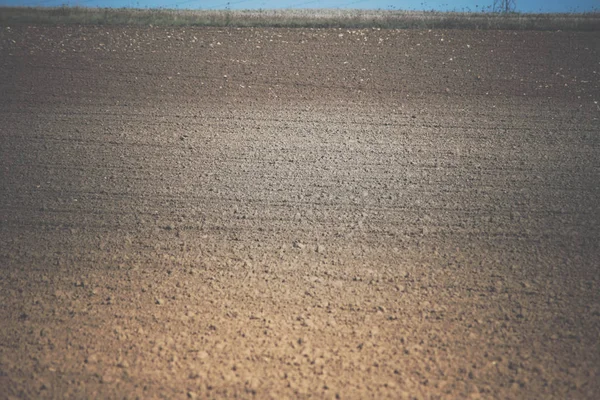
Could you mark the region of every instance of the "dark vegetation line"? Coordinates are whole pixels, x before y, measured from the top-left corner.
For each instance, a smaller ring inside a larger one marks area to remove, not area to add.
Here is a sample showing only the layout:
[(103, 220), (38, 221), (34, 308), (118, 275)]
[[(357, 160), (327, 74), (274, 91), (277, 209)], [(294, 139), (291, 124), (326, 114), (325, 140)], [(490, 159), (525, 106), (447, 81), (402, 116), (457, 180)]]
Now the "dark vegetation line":
[(156, 9), (112, 9), (69, 7), (47, 8), (13, 7), (0, 8), (0, 24), (49, 24), (54, 25), (73, 24), (96, 25), (170, 26), (253, 27), (324, 28), (439, 29), (520, 30), (549, 30), (600, 31), (600, 12), (572, 14), (472, 13), (455, 12), (370, 10), (307, 9), (269, 10), (174, 10)]

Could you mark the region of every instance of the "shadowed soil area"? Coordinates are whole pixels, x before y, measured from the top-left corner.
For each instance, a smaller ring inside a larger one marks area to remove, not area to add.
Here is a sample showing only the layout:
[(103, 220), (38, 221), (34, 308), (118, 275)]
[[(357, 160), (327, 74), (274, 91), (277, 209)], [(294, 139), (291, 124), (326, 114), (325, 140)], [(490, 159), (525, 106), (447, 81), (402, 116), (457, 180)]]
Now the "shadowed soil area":
[(410, 30), (151, 28), (81, 26), (57, 27), (0, 25), (0, 398), (376, 398), (411, 399), (462, 398), (593, 399), (600, 391), (600, 41), (598, 33)]

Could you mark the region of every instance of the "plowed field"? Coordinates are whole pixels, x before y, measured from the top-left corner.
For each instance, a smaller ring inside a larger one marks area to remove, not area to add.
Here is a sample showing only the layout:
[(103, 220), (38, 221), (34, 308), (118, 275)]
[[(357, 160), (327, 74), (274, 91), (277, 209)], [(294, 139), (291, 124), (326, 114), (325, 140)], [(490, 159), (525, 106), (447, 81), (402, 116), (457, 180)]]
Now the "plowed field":
[(2, 26), (0, 34), (0, 398), (454, 398), (593, 399), (600, 393), (600, 40), (598, 33), (557, 32), (170, 28)]

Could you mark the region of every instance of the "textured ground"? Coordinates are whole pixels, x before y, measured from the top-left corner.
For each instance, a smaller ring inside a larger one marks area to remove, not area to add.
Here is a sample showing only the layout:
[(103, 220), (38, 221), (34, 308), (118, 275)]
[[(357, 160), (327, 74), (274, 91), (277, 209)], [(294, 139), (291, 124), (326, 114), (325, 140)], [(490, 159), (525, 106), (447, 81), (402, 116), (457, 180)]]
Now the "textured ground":
[(594, 398), (600, 391), (600, 41), (597, 33), (540, 32), (228, 29), (0, 26), (0, 398), (406, 398)]

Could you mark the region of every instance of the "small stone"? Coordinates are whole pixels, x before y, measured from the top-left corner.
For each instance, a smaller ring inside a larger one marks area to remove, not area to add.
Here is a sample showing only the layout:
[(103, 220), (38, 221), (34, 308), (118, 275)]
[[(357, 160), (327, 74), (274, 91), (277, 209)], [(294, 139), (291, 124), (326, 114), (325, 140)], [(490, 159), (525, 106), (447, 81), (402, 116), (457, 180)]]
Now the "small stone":
[(85, 360), (86, 363), (91, 364), (96, 363), (98, 360), (96, 355), (94, 354), (90, 354)]
[(160, 298), (155, 298), (155, 304), (159, 305), (163, 305), (164, 304), (164, 300)]
[(315, 328), (315, 324), (312, 319), (305, 319), (303, 325), (307, 327), (312, 329)]
[(188, 391), (187, 393), (187, 397), (191, 399), (195, 399), (199, 397), (198, 396), (195, 392), (191, 391)]
[(189, 379), (197, 379), (201, 377), (201, 374), (197, 371), (193, 371), (188, 375)]

